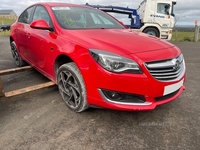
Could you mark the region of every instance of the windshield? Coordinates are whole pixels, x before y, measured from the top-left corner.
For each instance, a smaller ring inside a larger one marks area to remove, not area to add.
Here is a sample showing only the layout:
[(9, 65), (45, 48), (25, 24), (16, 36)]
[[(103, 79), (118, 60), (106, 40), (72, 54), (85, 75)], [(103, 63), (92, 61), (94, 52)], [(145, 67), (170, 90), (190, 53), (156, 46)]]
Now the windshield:
[(168, 15), (169, 15), (170, 4), (166, 3), (158, 3), (157, 6), (157, 13)]
[(124, 28), (122, 25), (113, 18), (107, 14), (97, 9), (80, 7), (76, 7), (72, 6), (73, 7), (62, 6), (52, 7), (52, 9), (58, 22), (62, 28), (69, 29), (96, 29), (100, 28), (107, 29), (113, 28), (111, 29), (120, 29)]

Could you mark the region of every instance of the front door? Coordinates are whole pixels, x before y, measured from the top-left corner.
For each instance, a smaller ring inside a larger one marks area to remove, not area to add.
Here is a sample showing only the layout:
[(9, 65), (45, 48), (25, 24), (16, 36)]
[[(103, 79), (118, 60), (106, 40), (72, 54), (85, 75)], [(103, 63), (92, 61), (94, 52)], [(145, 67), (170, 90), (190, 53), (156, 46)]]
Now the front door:
[(158, 0), (156, 4), (156, 7), (154, 17), (154, 22), (158, 24), (162, 27), (164, 28), (164, 27), (168, 28), (171, 27), (171, 12), (172, 6), (169, 2), (165, 2), (161, 1)]
[[(55, 43), (57, 36), (54, 32), (47, 30), (31, 28), (30, 26), (27, 32), (28, 32), (29, 37), (27, 41), (28, 48), (29, 52), (30, 59), (32, 64), (33, 65), (47, 76), (51, 78), (50, 75), (52, 72), (53, 65), (51, 61), (54, 56), (53, 55), (53, 50), (56, 49)], [(49, 15), (47, 11), (43, 6), (39, 5), (37, 5), (33, 15), (33, 21), (40, 19), (42, 19), (46, 21), (49, 25), (49, 26), (53, 27), (52, 22)]]
[[(54, 33), (47, 30), (38, 29), (34, 29), (30, 27), (29, 27), (28, 31), (27, 31), (30, 37), (29, 37), (27, 42), (28, 44), (29, 53), (31, 62), (33, 64), (39, 69), (45, 71), (45, 65), (47, 58), (47, 57), (51, 57), (51, 45), (54, 35)], [(43, 6), (39, 5), (37, 5), (33, 15), (33, 21), (40, 19), (41, 19), (45, 20), (51, 27), (50, 23), (51, 25), (50, 17), (47, 11)]]

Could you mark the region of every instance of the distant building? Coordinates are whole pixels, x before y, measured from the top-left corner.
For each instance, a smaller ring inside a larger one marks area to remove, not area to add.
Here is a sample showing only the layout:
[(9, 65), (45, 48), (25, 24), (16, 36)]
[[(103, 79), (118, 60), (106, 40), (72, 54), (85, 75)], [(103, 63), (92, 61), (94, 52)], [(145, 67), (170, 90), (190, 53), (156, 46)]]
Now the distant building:
[(0, 18), (14, 19), (17, 19), (17, 14), (12, 10), (0, 10)]

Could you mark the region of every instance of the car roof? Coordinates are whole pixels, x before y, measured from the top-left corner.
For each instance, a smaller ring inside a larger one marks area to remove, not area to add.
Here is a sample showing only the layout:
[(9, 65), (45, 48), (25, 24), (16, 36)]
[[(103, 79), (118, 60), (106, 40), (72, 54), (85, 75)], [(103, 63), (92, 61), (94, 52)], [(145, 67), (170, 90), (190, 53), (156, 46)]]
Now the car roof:
[(83, 7), (87, 7), (88, 9), (88, 6), (86, 6), (78, 4), (65, 3), (59, 2), (39, 2), (32, 5), (36, 5), (40, 4), (45, 5), (50, 7), (57, 6), (74, 6)]

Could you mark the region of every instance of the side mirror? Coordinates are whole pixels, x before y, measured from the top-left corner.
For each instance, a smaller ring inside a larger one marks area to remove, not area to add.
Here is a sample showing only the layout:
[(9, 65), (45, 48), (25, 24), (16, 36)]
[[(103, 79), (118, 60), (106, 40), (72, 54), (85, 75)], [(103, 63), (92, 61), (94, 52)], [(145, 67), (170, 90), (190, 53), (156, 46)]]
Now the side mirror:
[(52, 31), (52, 27), (49, 26), (45, 20), (41, 19), (33, 21), (30, 25), (30, 27), (36, 29), (47, 30)]

